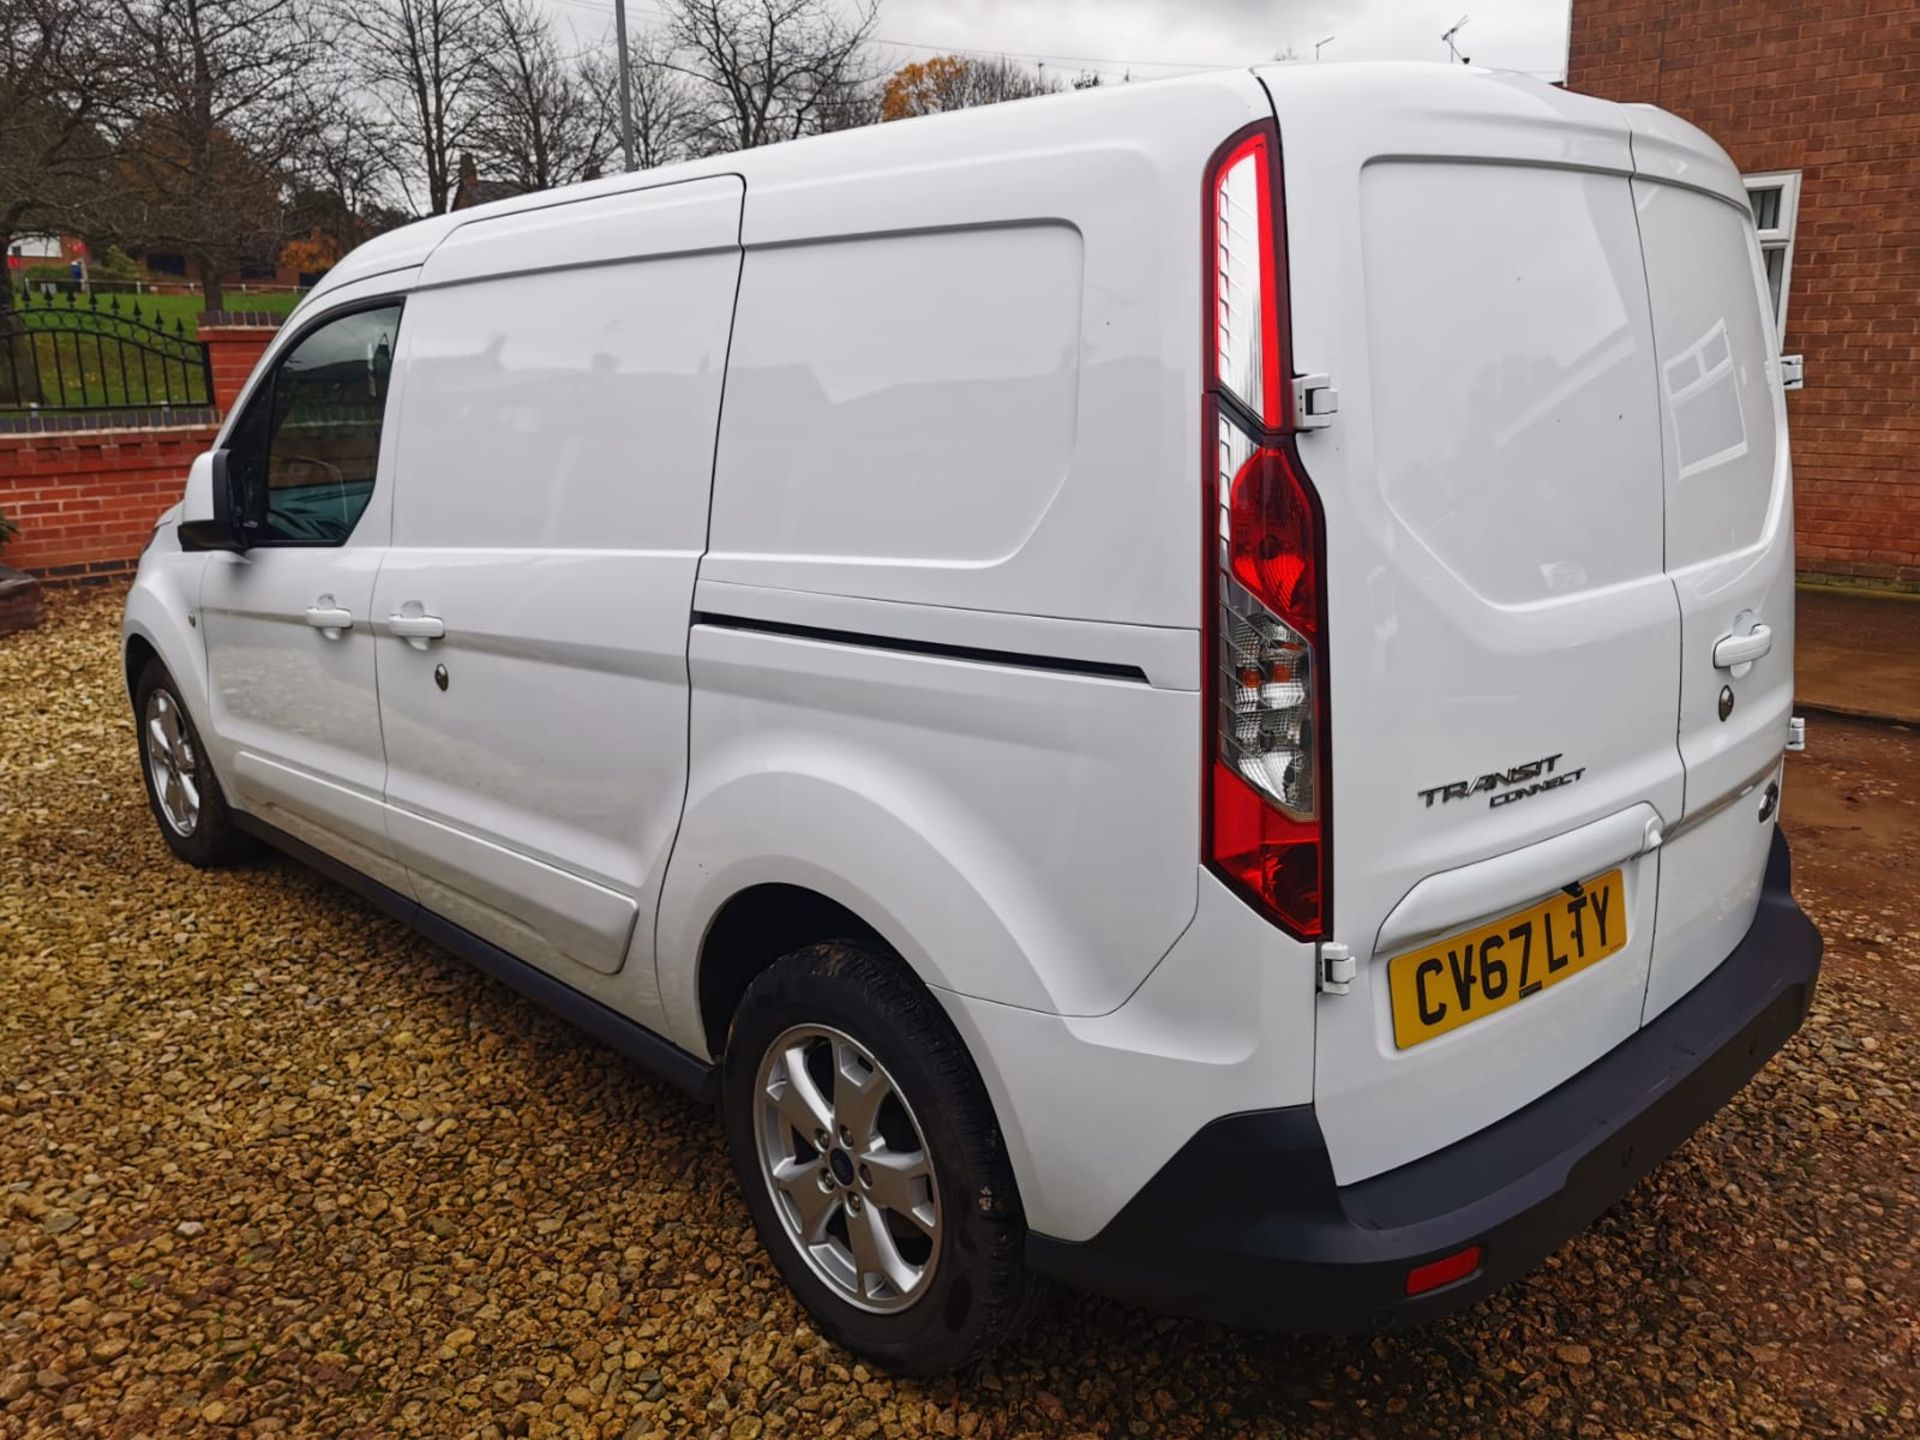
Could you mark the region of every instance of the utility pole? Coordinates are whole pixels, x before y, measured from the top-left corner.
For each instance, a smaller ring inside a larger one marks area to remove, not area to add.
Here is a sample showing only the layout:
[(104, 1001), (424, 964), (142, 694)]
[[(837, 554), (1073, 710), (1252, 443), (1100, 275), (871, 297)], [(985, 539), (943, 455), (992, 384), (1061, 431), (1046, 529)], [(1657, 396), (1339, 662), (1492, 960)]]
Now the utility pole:
[(1337, 35), (1331, 35), (1321, 40), (1317, 41), (1314, 48), (1314, 60), (1317, 62), (1320, 58), (1320, 52), (1323, 47), (1337, 39)]
[(631, 173), (635, 169), (630, 88), (629, 57), (625, 0), (614, 0), (618, 77), (618, 94), (620, 126), (625, 171)]
[(1468, 22), (1471, 16), (1463, 14), (1459, 21), (1442, 34), (1441, 38), (1448, 48), (1451, 60), (1464, 64), (1470, 63), (1470, 58), (1461, 55), (1454, 43), (1455, 38)]

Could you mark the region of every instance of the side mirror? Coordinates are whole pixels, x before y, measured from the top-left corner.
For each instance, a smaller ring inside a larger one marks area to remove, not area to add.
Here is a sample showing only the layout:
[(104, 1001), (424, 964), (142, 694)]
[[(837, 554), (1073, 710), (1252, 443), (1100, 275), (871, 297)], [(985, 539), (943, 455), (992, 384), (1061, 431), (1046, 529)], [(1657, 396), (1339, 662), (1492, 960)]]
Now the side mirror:
[(189, 551), (218, 550), (240, 553), (249, 548), (233, 504), (228, 450), (219, 449), (198, 455), (190, 470), (177, 531), (182, 548)]

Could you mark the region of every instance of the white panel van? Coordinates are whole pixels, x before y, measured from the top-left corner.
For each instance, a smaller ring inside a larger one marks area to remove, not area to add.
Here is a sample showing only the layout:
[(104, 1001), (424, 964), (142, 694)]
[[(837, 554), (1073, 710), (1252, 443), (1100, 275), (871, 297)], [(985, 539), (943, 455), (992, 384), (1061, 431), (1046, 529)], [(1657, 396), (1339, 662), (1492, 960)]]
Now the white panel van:
[(1777, 818), (1792, 699), (1792, 499), (1780, 366), (1745, 190), (1723, 152), (1675, 118), (1464, 67), (1274, 67), (1035, 100), (719, 157), (424, 220), (354, 251), (294, 313), (146, 551), (125, 612), (125, 661), (153, 813), (178, 856), (208, 866), (261, 839), (331, 875), (720, 1108), (747, 1207), (783, 1275), (830, 1336), (900, 1371), (938, 1371), (982, 1353), (1016, 1326), (1040, 1276), (1244, 1325), (1346, 1331), (1427, 1321), (1524, 1274), (1694, 1131), (1791, 1035), (1808, 1011), (1822, 947), (1793, 900)]

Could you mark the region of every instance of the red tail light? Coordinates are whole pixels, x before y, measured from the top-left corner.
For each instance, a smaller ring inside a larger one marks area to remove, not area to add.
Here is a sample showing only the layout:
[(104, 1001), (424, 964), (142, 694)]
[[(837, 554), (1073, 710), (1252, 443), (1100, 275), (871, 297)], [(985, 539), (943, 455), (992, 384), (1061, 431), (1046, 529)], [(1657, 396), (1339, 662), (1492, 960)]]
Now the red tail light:
[(1438, 1260), (1409, 1270), (1405, 1283), (1405, 1293), (1409, 1296), (1419, 1295), (1465, 1278), (1479, 1269), (1482, 1255), (1481, 1246), (1474, 1245)]
[(1289, 933), (1308, 939), (1323, 937), (1330, 908), (1322, 519), (1317, 498), (1301, 471), (1291, 436), (1290, 369), (1285, 326), (1285, 262), (1277, 130), (1270, 122), (1244, 130), (1222, 147), (1209, 170), (1205, 194), (1207, 305), (1204, 492), (1206, 496), (1206, 704), (1210, 722), (1205, 793), (1207, 864)]

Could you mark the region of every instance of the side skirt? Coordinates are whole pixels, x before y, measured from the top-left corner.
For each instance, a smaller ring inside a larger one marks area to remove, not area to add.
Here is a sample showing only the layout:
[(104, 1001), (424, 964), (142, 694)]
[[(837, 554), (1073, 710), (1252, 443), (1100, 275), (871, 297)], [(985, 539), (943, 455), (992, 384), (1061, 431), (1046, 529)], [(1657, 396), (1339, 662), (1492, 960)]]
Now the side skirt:
[(236, 810), (232, 817), (236, 826), (322, 875), (350, 889), (418, 933), (519, 992), (628, 1059), (668, 1081), (695, 1098), (710, 1104), (718, 1098), (716, 1067), (497, 946), (297, 838), (253, 816)]

